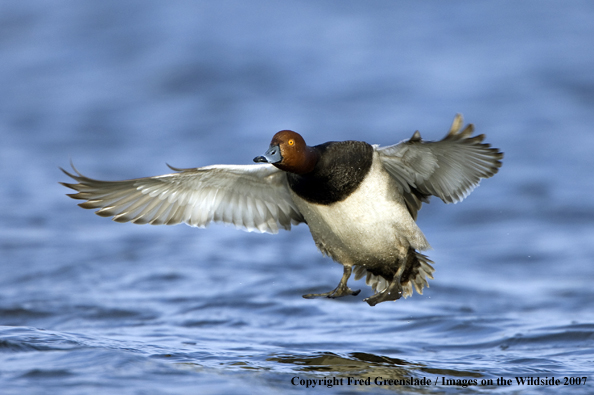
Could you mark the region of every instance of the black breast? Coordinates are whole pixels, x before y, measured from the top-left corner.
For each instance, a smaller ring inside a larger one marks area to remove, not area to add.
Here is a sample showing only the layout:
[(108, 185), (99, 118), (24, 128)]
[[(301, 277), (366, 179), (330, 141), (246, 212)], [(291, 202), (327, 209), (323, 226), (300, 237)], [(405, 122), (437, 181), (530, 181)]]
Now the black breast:
[(302, 175), (287, 173), (289, 186), (298, 196), (311, 203), (327, 205), (344, 200), (357, 189), (371, 168), (373, 157), (373, 147), (365, 142), (353, 141), (346, 141), (342, 142), (330, 142), (313, 147), (320, 153), (320, 159), (311, 173)]

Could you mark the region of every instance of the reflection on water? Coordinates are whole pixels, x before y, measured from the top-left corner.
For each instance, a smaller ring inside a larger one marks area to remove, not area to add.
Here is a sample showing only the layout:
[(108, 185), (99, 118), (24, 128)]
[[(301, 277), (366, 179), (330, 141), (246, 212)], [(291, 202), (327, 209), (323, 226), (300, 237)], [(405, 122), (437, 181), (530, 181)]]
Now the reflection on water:
[(395, 379), (404, 377), (410, 375), (414, 368), (421, 367), (418, 365), (412, 364), (403, 360), (370, 354), (364, 353), (353, 353), (343, 356), (328, 352), (309, 356), (275, 355), (268, 358), (267, 361), (272, 361), (284, 364), (290, 364), (295, 365), (295, 370), (305, 372), (324, 372), (340, 374), (347, 374), (351, 376), (357, 377), (365, 375), (371, 375), (376, 376), (381, 375)]

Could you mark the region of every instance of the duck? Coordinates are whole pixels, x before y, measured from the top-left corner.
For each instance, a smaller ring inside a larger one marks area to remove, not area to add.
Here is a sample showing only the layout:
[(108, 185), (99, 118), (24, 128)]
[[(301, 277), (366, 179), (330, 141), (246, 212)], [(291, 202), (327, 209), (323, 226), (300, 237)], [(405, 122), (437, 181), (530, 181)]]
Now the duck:
[(120, 181), (101, 181), (84, 176), (71, 163), (74, 173), (60, 169), (77, 183), (60, 183), (75, 191), (66, 196), (85, 201), (78, 205), (85, 209), (95, 209), (97, 215), (135, 224), (170, 225), (182, 223), (202, 228), (213, 222), (222, 222), (249, 231), (272, 233), (303, 223), (308, 226), (313, 239), (320, 252), (343, 266), (343, 274), (336, 288), (330, 291), (303, 295), (307, 299), (322, 297), (335, 298), (359, 294), (360, 290), (352, 290), (347, 283), (354, 271), (355, 280), (365, 277), (374, 294), (364, 299), (370, 306), (411, 296), (414, 288), (421, 295), (434, 273), (433, 262), (421, 252), (432, 248), (415, 221), (421, 206), (434, 195), (446, 203), (457, 203), (466, 198), (482, 179), (493, 177), (502, 165), (503, 152), (484, 142), (485, 134), (473, 136), (474, 126), (470, 124), (463, 128), (463, 116), (457, 113), (447, 135), (440, 141), (424, 141), (416, 130), (410, 138), (393, 145), (382, 147), (361, 141), (333, 141), (309, 147), (301, 135), (291, 130), (282, 130), (275, 134), (264, 154), (254, 158), (255, 165), (213, 165), (196, 168), (178, 168), (168, 165), (175, 173)]

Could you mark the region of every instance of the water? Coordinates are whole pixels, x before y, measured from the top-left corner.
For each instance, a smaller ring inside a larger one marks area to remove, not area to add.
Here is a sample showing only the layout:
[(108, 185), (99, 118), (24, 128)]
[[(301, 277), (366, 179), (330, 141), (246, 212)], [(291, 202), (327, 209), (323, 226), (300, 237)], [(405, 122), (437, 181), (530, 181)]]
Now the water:
[[(142, 394), (355, 392), (486, 393), (559, 393), (558, 385), (518, 385), (516, 377), (552, 378), (581, 377), (566, 392), (592, 393), (594, 349), (594, 315), (592, 311), (594, 270), (593, 148), (594, 100), (594, 8), (590, 2), (366, 2), (344, 1), (295, 2), (19, 1), (0, 4), (0, 256), (0, 386), (5, 394)], [(338, 300), (304, 300), (302, 294), (329, 290), (338, 283), (342, 267), (319, 255), (305, 225), (277, 235), (252, 234), (219, 225), (200, 231), (186, 226), (156, 227), (114, 223), (77, 207), (57, 181), (68, 181), (59, 171), (71, 158), (84, 174), (101, 179), (122, 179), (166, 173), (165, 162), (180, 168), (223, 163), (245, 164), (265, 150), (274, 131), (289, 128), (300, 131), (311, 145), (330, 140), (358, 139), (387, 146), (408, 137), (418, 128), (426, 139), (441, 139), (458, 111), (505, 154), (503, 168), (460, 205), (445, 205), (436, 199), (419, 212), (419, 222), (431, 244), (436, 273), (424, 295), (371, 307), (361, 300), (371, 292), (361, 281), (350, 285), (362, 289), (360, 296)], [(377, 385), (374, 380), (412, 378), (432, 380), (432, 385)], [(317, 389), (306, 389), (316, 379)]]

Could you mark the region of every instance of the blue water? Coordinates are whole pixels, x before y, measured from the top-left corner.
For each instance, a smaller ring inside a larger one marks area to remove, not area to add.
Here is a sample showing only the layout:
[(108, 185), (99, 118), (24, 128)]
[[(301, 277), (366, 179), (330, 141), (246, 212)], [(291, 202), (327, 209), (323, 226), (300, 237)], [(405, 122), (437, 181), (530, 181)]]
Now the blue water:
[[(3, 394), (76, 394), (361, 393), (594, 393), (594, 287), (594, 155), (594, 5), (588, 1), (406, 2), (384, 1), (40, 1), (0, 2), (0, 387)], [(185, 226), (157, 227), (115, 223), (78, 207), (58, 182), (68, 180), (57, 168), (68, 166), (70, 158), (85, 175), (101, 179), (120, 179), (165, 174), (165, 162), (181, 168), (220, 163), (246, 164), (266, 149), (272, 135), (280, 129), (295, 129), (311, 144), (352, 138), (386, 146), (409, 137), (418, 128), (426, 139), (441, 139), (458, 111), (506, 155), (500, 173), (483, 183), (462, 204), (446, 205), (436, 199), (419, 212), (419, 223), (433, 247), (428, 256), (436, 262), (435, 279), (423, 295), (371, 307), (361, 301), (371, 293), (362, 281), (350, 283), (361, 295), (339, 300), (305, 300), (301, 294), (330, 290), (338, 281), (343, 269), (318, 253), (305, 225), (273, 236), (247, 233), (216, 224), (204, 231)], [(431, 385), (377, 385), (374, 380), (408, 378), (433, 380)], [(516, 377), (560, 379), (560, 385), (518, 385)], [(563, 386), (565, 377), (580, 378), (581, 385)], [(318, 379), (314, 390), (304, 386)]]

